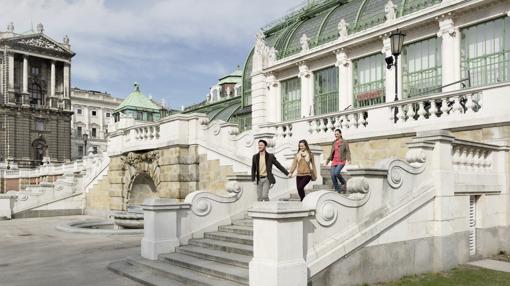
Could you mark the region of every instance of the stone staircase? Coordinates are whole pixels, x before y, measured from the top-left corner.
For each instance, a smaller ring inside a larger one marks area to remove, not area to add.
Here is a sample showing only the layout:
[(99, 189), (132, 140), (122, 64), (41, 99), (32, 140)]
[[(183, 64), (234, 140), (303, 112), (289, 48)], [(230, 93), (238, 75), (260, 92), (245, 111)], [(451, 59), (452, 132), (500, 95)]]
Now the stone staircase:
[(227, 286), (249, 285), (249, 277), (248, 265), (253, 255), (253, 226), (251, 218), (245, 217), (234, 221), (231, 225), (218, 226), (218, 231), (206, 232), (203, 238), (196, 238), (189, 240), (188, 245), (177, 247), (175, 252), (161, 255), (158, 261), (152, 261), (139, 257), (130, 257), (124, 260), (111, 263), (107, 269), (146, 285), (154, 286), (165, 285)]

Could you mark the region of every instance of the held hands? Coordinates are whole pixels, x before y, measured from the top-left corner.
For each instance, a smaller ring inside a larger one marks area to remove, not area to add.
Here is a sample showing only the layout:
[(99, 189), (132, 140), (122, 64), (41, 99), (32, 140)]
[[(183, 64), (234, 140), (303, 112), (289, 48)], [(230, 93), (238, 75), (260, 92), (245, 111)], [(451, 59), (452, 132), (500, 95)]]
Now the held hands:
[(330, 164), (329, 163), (328, 161), (324, 161), (323, 164), (324, 167), (326, 167)]

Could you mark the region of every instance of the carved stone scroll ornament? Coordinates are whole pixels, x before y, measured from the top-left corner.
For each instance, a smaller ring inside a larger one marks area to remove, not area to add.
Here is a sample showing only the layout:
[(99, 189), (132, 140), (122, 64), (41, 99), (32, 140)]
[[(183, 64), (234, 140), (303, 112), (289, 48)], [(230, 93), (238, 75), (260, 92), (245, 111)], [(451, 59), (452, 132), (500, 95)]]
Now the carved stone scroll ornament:
[(370, 197), (370, 191), (368, 182), (363, 178), (354, 178), (348, 181), (348, 191), (353, 193), (347, 196), (341, 195), (335, 192), (329, 191), (317, 191), (308, 195), (303, 202), (304, 206), (307, 208), (316, 210), (315, 217), (319, 224), (326, 227), (332, 225), (337, 221), (341, 207), (354, 208), (358, 208), (366, 204)]
[(420, 155), (413, 155), (411, 162), (415, 163), (422, 160), (422, 163), (413, 165), (399, 159), (391, 158), (385, 159), (380, 161), (376, 164), (376, 168), (388, 169), (387, 181), (391, 188), (396, 189), (400, 188), (403, 184), (406, 179), (411, 180), (413, 175), (417, 175), (423, 172), (425, 169), (426, 164), (425, 164), (426, 157)]
[(234, 182), (228, 182), (226, 188), (228, 195), (222, 196), (206, 191), (197, 191), (190, 194), (186, 197), (184, 202), (191, 205), (191, 209), (194, 214), (198, 216), (205, 216), (209, 214), (212, 210), (215, 204), (224, 204), (233, 203), (237, 201), (241, 198), (243, 192), (242, 188), (238, 183)]

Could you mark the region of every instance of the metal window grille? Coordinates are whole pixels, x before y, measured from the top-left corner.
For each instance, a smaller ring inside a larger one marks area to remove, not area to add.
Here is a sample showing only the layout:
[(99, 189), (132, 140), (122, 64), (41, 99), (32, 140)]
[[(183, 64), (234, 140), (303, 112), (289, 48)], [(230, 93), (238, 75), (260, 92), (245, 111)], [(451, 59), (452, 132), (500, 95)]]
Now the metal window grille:
[(292, 120), (300, 118), (301, 110), (301, 83), (299, 78), (294, 78), (282, 82), (281, 90), (282, 98), (282, 120), (285, 121)]
[(468, 27), (462, 30), (461, 67), (464, 79), (469, 75), (470, 81), (470, 86), (473, 87), (487, 85), (510, 80), (510, 19), (505, 17)]
[(412, 97), (418, 95), (423, 95), (435, 92), (440, 92), (440, 87), (442, 86), (441, 45), (441, 38), (432, 38), (405, 46), (403, 52), (402, 70), (403, 74), (403, 92), (405, 97)]
[(382, 54), (373, 55), (353, 61), (353, 89), (354, 103), (355, 107), (360, 107), (369, 106), (385, 102), (385, 87), (384, 89), (385, 72), (384, 59)]
[(338, 92), (339, 88), (338, 83), (339, 78), (338, 71), (338, 67), (331, 67), (315, 72), (314, 77), (314, 101), (315, 115), (319, 115), (338, 111)]

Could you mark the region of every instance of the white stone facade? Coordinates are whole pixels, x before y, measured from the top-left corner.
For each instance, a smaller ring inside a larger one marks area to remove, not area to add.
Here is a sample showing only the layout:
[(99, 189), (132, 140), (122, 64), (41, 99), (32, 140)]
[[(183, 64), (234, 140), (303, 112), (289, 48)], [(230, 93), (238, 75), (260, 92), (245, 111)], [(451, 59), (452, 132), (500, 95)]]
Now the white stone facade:
[(71, 91), (72, 109), (74, 113), (72, 118), (71, 125), (72, 130), (71, 149), (73, 159), (82, 158), (84, 154), (85, 150), (83, 137), (84, 133), (88, 135), (87, 149), (91, 148), (97, 152), (102, 152), (106, 151), (107, 137), (108, 129), (110, 122), (113, 122), (113, 112), (122, 101), (122, 99), (116, 98), (105, 92), (101, 92), (74, 88)]

